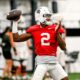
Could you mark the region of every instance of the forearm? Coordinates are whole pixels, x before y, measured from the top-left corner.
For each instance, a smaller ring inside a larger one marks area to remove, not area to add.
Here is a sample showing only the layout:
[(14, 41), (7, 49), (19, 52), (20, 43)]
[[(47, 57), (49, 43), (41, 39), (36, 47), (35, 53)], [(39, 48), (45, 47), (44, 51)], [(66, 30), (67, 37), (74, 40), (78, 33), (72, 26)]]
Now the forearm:
[(13, 21), (12, 30), (13, 35), (13, 39), (16, 43), (19, 39), (18, 30), (18, 26), (16, 25), (18, 25), (17, 21)]
[(59, 45), (62, 50), (66, 50), (66, 44), (64, 40), (62, 38), (59, 32), (56, 33), (57, 37), (57, 40)]
[(17, 33), (13, 33), (13, 40), (16, 42), (22, 42), (28, 40), (30, 37), (31, 39), (30, 35), (25, 36), (27, 35), (25, 34), (20, 35)]
[(18, 28), (17, 24), (19, 24), (15, 21), (13, 21), (12, 31), (13, 35), (13, 40), (16, 42), (20, 42), (25, 41), (30, 38), (31, 38), (31, 34), (27, 33), (24, 33), (20, 35), (18, 33)]

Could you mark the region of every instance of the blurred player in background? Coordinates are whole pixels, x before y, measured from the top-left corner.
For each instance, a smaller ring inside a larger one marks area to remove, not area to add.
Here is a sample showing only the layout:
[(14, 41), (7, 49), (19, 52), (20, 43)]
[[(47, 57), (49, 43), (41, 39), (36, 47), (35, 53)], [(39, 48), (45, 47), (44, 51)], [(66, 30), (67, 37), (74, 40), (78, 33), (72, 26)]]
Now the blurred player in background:
[(35, 12), (35, 19), (37, 23), (37, 24), (30, 27), (26, 30), (26, 33), (20, 35), (19, 36), (17, 27), (18, 21), (14, 20), (13, 21), (13, 25), (12, 29), (13, 31), (13, 35), (14, 41), (19, 42), (24, 41), (30, 38), (33, 38), (34, 42), (35, 52), (37, 56), (36, 57), (36, 68), (32, 78), (32, 80), (42, 80), (47, 71), (48, 71), (54, 80), (69, 80), (68, 77), (67, 73), (66, 73), (58, 62), (57, 57), (57, 53), (56, 55), (58, 44), (62, 50), (66, 50), (66, 45), (59, 32), (61, 31), (61, 33), (64, 33), (64, 31), (62, 27), (61, 26), (61, 21), (59, 20), (57, 20), (58, 23), (57, 24), (53, 24), (52, 20), (51, 19), (52, 14), (48, 9), (47, 7), (42, 7), (38, 8)]
[[(29, 39), (28, 41), (20, 42), (15, 42), (15, 46), (17, 54), (18, 55), (13, 55), (14, 62), (15, 72), (14, 74), (16, 75), (14, 76), (13, 77), (14, 80), (17, 78), (17, 80), (21, 78), (20, 76), (22, 76), (23, 80), (26, 80), (27, 78), (27, 74), (26, 69), (27, 71), (27, 65), (29, 64), (28, 61), (30, 57), (30, 49), (28, 48), (32, 45), (29, 43), (31, 43)], [(21, 15), (20, 21), (18, 23), (18, 32), (20, 36), (22, 34), (25, 33), (25, 30), (24, 30), (26, 26), (24, 17), (22, 16)]]
[(11, 70), (13, 63), (11, 52), (11, 48), (13, 48), (15, 51), (14, 45), (12, 33), (10, 27), (6, 27), (3, 33), (1, 34), (2, 38), (2, 45), (1, 43), (2, 47), (2, 52), (5, 59), (5, 64), (3, 72), (3, 77), (5, 78), (6, 77), (11, 78)]

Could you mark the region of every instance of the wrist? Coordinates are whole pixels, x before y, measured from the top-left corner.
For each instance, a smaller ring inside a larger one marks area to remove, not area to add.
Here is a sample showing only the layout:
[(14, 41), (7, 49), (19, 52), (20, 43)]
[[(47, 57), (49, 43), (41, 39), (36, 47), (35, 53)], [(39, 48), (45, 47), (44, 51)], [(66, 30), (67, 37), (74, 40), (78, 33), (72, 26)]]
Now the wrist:
[(12, 30), (13, 33), (17, 33), (18, 31), (17, 26), (18, 22), (17, 21), (13, 21)]

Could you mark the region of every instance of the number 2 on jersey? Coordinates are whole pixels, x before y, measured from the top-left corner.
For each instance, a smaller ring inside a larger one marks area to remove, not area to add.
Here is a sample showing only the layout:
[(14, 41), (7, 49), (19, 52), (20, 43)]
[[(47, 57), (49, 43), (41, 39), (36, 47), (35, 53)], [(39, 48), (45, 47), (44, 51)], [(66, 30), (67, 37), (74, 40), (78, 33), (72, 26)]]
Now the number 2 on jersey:
[(41, 41), (41, 45), (48, 46), (50, 45), (50, 42), (44, 42), (47, 41), (50, 39), (50, 34), (48, 33), (42, 33), (41, 36), (42, 36)]

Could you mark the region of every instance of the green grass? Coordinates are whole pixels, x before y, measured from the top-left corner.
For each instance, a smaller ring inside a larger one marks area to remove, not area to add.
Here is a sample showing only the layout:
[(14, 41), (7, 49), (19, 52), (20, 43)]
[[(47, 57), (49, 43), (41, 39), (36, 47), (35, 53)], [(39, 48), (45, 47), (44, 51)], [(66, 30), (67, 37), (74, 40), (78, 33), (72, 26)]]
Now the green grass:
[[(80, 80), (80, 73), (69, 73), (69, 80)], [(30, 73), (29, 76), (31, 75)]]
[(69, 73), (69, 80), (80, 80), (80, 73)]
[[(68, 74), (69, 76), (69, 80), (80, 80), (80, 73), (70, 73)], [(32, 74), (30, 73), (28, 74), (29, 78), (30, 78)], [(7, 80), (9, 79), (4, 79)], [(21, 80), (23, 80), (22, 78)], [(1, 79), (0, 78), (0, 80), (1, 80)]]
[[(80, 73), (70, 73), (68, 74), (69, 76), (69, 80), (80, 80)], [(31, 75), (30, 73), (29, 76)]]

